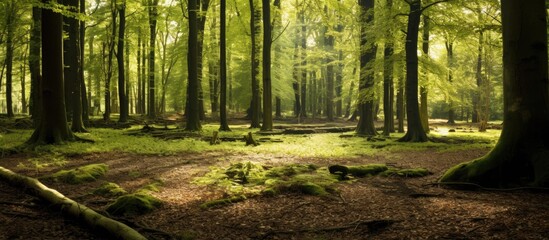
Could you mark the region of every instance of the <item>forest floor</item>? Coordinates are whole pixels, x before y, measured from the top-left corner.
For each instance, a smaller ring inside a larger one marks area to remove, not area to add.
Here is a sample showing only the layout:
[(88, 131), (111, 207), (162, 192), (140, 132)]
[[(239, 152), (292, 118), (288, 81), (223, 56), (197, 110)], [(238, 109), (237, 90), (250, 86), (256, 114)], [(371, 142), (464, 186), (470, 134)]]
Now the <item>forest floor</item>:
[[(376, 153), (354, 156), (335, 157), (255, 151), (250, 152), (213, 149), (165, 154), (148, 154), (119, 151), (74, 153), (64, 154), (62, 164), (51, 164), (36, 168), (28, 167), (30, 161), (37, 157), (27, 153), (14, 154), (0, 158), (0, 165), (21, 174), (33, 177), (41, 177), (57, 171), (95, 163), (103, 163), (109, 166), (108, 172), (97, 181), (75, 185), (43, 180), (46, 185), (85, 205), (102, 212), (115, 199), (89, 194), (105, 182), (114, 182), (131, 192), (156, 180), (161, 180), (163, 184), (153, 195), (163, 202), (160, 208), (148, 214), (118, 218), (151, 239), (549, 239), (549, 194), (521, 189), (512, 191), (464, 190), (454, 190), (432, 184), (451, 166), (482, 156), (490, 150), (490, 144), (477, 148), (455, 147), (440, 144), (413, 150), (380, 151)], [(281, 166), (294, 163), (326, 166), (334, 164), (353, 165), (380, 163), (403, 168), (423, 167), (434, 173), (425, 177), (415, 178), (387, 177), (376, 176), (335, 183), (336, 192), (326, 196), (313, 196), (296, 193), (286, 193), (273, 196), (256, 196), (236, 203), (205, 209), (199, 206), (207, 201), (222, 198), (226, 193), (214, 186), (197, 185), (193, 182), (195, 178), (203, 176), (213, 167), (226, 167), (233, 163), (250, 161), (272, 166)], [(94, 233), (75, 221), (64, 217), (59, 213), (25, 192), (0, 181), (0, 239), (102, 239), (106, 237)]]

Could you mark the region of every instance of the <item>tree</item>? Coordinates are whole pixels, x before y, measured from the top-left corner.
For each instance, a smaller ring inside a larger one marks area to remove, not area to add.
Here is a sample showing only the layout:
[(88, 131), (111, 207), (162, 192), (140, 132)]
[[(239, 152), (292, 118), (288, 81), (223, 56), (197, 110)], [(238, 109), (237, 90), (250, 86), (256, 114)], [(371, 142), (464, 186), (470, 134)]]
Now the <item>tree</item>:
[(261, 96), (259, 76), (259, 71), (260, 63), (259, 54), (260, 48), (258, 39), (261, 29), (260, 20), (261, 22), (261, 12), (256, 7), (253, 0), (249, 0), (250, 7), (250, 11), (251, 51), (251, 76), (252, 96), (250, 108), (251, 128), (257, 128), (261, 127), (260, 121), (261, 115)]
[(155, 105), (156, 107), (155, 88), (155, 62), (156, 30), (156, 26), (158, 14), (158, 6), (159, 0), (148, 0), (149, 25), (150, 34), (149, 47), (149, 66), (148, 77), (149, 81), (148, 110), (147, 114), (149, 118), (156, 118), (156, 110)]
[(540, 0), (522, 1), (503, 0), (501, 6), (503, 31), (504, 105), (504, 124), (500, 139), (492, 151), (485, 156), (472, 161), (460, 164), (448, 170), (441, 178), (440, 182), (467, 182), (492, 187), (533, 186), (549, 187), (549, 126), (549, 97), (547, 89), (548, 68), (547, 49), (547, 14), (544, 1)]
[(359, 99), (360, 117), (356, 131), (359, 135), (373, 136), (377, 134), (374, 124), (374, 76), (372, 67), (375, 60), (376, 51), (373, 38), (372, 36), (367, 36), (367, 26), (374, 23), (374, 0), (359, 0), (361, 18), (360, 25), (360, 77), (359, 92), (360, 96)]
[(71, 130), (74, 132), (87, 132), (84, 126), (82, 115), (82, 105), (83, 105), (81, 88), (82, 82), (80, 71), (81, 71), (81, 61), (80, 28), (80, 23), (76, 16), (79, 10), (79, 0), (68, 0), (64, 3), (69, 7), (71, 12), (74, 16), (65, 16), (64, 20), (67, 25), (68, 33), (68, 39), (66, 40), (65, 53), (65, 65), (69, 67), (65, 70), (65, 81), (71, 81), (71, 84), (65, 85), (71, 88), (69, 94), (71, 101), (70, 108), (72, 119)]
[(262, 131), (271, 131), (273, 127), (272, 106), (272, 100), (271, 77), (271, 53), (272, 37), (270, 11), (270, 0), (262, 0), (263, 18), (263, 24), (264, 28), (263, 35), (263, 77), (263, 124), (261, 128)]
[[(429, 127), (428, 118), (429, 120), (427, 101), (428, 103), (428, 72), (425, 70), (424, 72), (423, 83), (420, 87), (420, 111), (421, 123), (424, 130), (427, 134), (429, 131)], [(423, 24), (422, 49), (424, 61), (427, 62), (429, 59), (429, 55), (430, 21), (429, 16), (423, 14)]]
[(6, 98), (7, 112), (7, 116), (11, 118), (14, 117), (13, 107), (12, 90), (13, 67), (14, 49), (14, 33), (16, 25), (16, 20), (18, 19), (17, 12), (17, 8), (16, 1), (12, 0), (8, 0), (6, 4), (6, 9), (5, 22), (7, 30), (6, 45), (6, 57), (5, 61), (6, 69)]
[[(63, 63), (63, 40), (62, 17), (60, 13), (54, 11), (54, 9), (42, 8), (42, 15), (41, 23), (42, 33), (42, 73), (41, 96), (43, 96), (41, 103), (41, 114), (40, 123), (30, 138), (26, 143), (33, 144), (49, 144), (75, 140), (75, 137), (68, 126), (65, 108), (64, 86)], [(42, 0), (47, 4), (54, 3), (55, 1)]]
[(198, 74), (199, 76), (198, 67), (198, 15), (197, 17), (198, 7), (197, 0), (189, 0), (188, 9), (189, 32), (188, 37), (188, 52), (187, 59), (188, 69), (187, 112), (186, 111), (187, 124), (185, 130), (190, 131), (199, 131), (201, 128), (199, 110), (199, 86)]
[(227, 98), (227, 68), (226, 45), (226, 0), (221, 0), (220, 11), (220, 46), (219, 44), (220, 50), (220, 96), (220, 131), (230, 131), (230, 129), (227, 120), (227, 106), (226, 102)]
[[(393, 61), (394, 45), (392, 37), (392, 33), (393, 29), (389, 27), (387, 29), (385, 41), (384, 52), (383, 91), (383, 101), (384, 121), (383, 136), (389, 136), (391, 132), (394, 132), (394, 122), (393, 118), (394, 114), (393, 108), (394, 102), (394, 94), (393, 71), (393, 67), (394, 63)], [(392, 17), (392, 0), (387, 0), (386, 4), (387, 10), (390, 13), (389, 16)]]
[(33, 122), (33, 127), (38, 127), (40, 120), (40, 111), (41, 107), (40, 100), (41, 99), (40, 94), (40, 54), (41, 48), (40, 44), (41, 40), (41, 25), (40, 27), (41, 11), (39, 7), (33, 6), (32, 11), (32, 23), (30, 35), (29, 50), (29, 68), (31, 79), (30, 107), (30, 111)]
[(408, 21), (405, 47), (406, 57), (406, 83), (405, 81), (407, 125), (408, 127), (406, 134), (398, 141), (409, 142), (424, 142), (429, 140), (421, 124), (421, 119), (419, 114), (418, 91), (418, 61), (417, 48), (420, 17), (423, 10), (421, 7), (421, 0), (412, 0), (408, 2), (410, 9), (408, 16)]
[(128, 122), (127, 121), (129, 113), (129, 108), (128, 97), (126, 94), (126, 85), (125, 72), (124, 53), (125, 47), (126, 13), (126, 4), (125, 0), (117, 5), (119, 16), (119, 28), (118, 32), (117, 55), (116, 53), (118, 68), (118, 91), (120, 107), (120, 113), (119, 122), (122, 123)]

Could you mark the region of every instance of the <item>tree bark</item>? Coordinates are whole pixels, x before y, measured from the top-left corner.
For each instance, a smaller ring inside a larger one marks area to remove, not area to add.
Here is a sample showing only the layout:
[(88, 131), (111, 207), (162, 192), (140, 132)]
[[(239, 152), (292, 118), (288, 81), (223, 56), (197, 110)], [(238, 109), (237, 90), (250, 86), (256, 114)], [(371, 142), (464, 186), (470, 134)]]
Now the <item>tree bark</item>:
[(31, 77), (30, 109), (31, 117), (32, 115), (33, 125), (35, 128), (39, 126), (41, 105), (40, 103), (41, 99), (40, 94), (41, 93), (40, 88), (40, 67), (41, 35), (41, 28), (40, 24), (41, 12), (40, 8), (33, 6), (32, 11), (32, 23), (30, 40), (29, 45), (29, 69)]
[[(453, 79), (453, 67), (454, 63), (453, 48), (453, 41), (449, 39), (449, 36), (446, 42), (447, 55), (448, 67), (448, 80), (452, 85)], [(447, 123), (450, 124), (455, 124), (455, 113), (453, 101), (453, 97), (452, 90), (450, 90), (448, 98), (448, 119)]]
[(220, 97), (220, 131), (230, 131), (227, 119), (227, 67), (226, 44), (226, 0), (221, 0), (220, 11), (220, 45), (219, 43), (220, 51)]
[[(394, 132), (394, 122), (393, 97), (394, 93), (393, 72), (393, 65), (394, 63), (392, 59), (394, 50), (394, 46), (392, 36), (392, 29), (388, 27), (386, 35), (386, 40), (384, 48), (384, 58), (383, 87), (384, 85), (383, 94), (383, 99), (384, 121), (383, 136), (390, 136), (390, 132)], [(392, 0), (388, 0), (386, 3), (387, 11), (392, 12)]]
[[(375, 0), (359, 0), (359, 4), (361, 8), (361, 21), (360, 26), (361, 32), (360, 47), (361, 51), (360, 58), (360, 69), (359, 100), (360, 118), (356, 130), (358, 135), (373, 136), (377, 134), (374, 124), (374, 76), (372, 68), (375, 60), (376, 51), (373, 37), (367, 36), (367, 26), (374, 23), (374, 16), (373, 12)], [(327, 99), (327, 101), (331, 101), (331, 99)]]
[(6, 11), (7, 11), (5, 18), (6, 18), (7, 37), (6, 38), (6, 57), (5, 61), (6, 67), (6, 99), (7, 115), (10, 119), (14, 117), (13, 107), (12, 92), (13, 66), (14, 44), (13, 45), (14, 36), (16, 12), (16, 6), (14, 0), (8, 0)]
[[(68, 85), (72, 88), (69, 94), (71, 102), (70, 107), (73, 109), (70, 109), (72, 118), (71, 130), (74, 132), (87, 132), (84, 126), (82, 114), (82, 107), (83, 103), (82, 98), (82, 81), (80, 72), (81, 68), (81, 59), (80, 32), (79, 28), (81, 23), (76, 18), (70, 17), (64, 17), (64, 20), (67, 25), (68, 33), (68, 39), (66, 40), (65, 53), (66, 55), (65, 64), (69, 68), (64, 72), (67, 73), (65, 81), (70, 81), (73, 83)], [(63, 3), (70, 7), (70, 11), (74, 14), (78, 13), (79, 9), (79, 0), (67, 0)]]
[(149, 43), (149, 64), (148, 75), (149, 83), (148, 106), (147, 113), (148, 117), (152, 119), (156, 118), (156, 101), (155, 94), (156, 90), (155, 83), (155, 56), (156, 50), (155, 52), (156, 42), (156, 28), (158, 12), (157, 6), (158, 7), (159, 0), (149, 0), (148, 12), (149, 14), (149, 27), (150, 33), (149, 38), (150, 36)]
[(98, 230), (109, 235), (112, 239), (130, 239), (134, 240), (147, 239), (135, 230), (122, 223), (102, 215), (84, 205), (78, 203), (55, 190), (46, 186), (36, 179), (17, 174), (6, 168), (0, 167), (0, 178), (8, 182), (12, 185), (20, 187), (29, 190), (35, 195), (48, 202), (52, 206), (60, 209), (63, 213), (72, 218), (80, 220), (89, 226), (91, 229)]
[[(61, 14), (53, 12), (53, 10), (44, 8), (42, 11), (42, 19), (41, 23), (42, 33), (42, 73), (43, 75), (41, 89), (41, 96), (43, 96), (41, 107), (41, 122), (27, 142), (29, 144), (48, 144), (61, 143), (74, 140), (75, 138), (67, 123), (64, 94), (63, 55), (63, 30), (62, 25), (63, 23)], [(47, 4), (50, 1), (44, 0), (42, 1)]]
[(418, 93), (418, 64), (417, 45), (421, 12), (421, 0), (412, 0), (410, 3), (410, 11), (408, 17), (407, 33), (405, 46), (406, 58), (406, 84), (405, 82), (407, 124), (408, 128), (406, 134), (398, 141), (405, 142), (424, 142), (429, 140), (421, 124), (421, 120), (419, 112)]
[[(424, 80), (422, 86), (420, 86), (420, 111), (421, 123), (424, 130), (427, 134), (429, 131), (429, 125), (428, 121), (429, 117), (428, 112), (428, 84), (429, 86), (428, 72), (426, 71), (422, 74), (424, 74)], [(430, 21), (429, 16), (425, 15), (423, 17), (423, 36), (422, 41), (423, 39), (422, 49), (424, 57), (427, 61), (430, 58), (429, 55)]]
[(120, 110), (120, 116), (118, 122), (123, 123), (127, 122), (129, 113), (129, 108), (128, 97), (126, 94), (126, 81), (129, 79), (125, 79), (126, 75), (125, 68), (126, 68), (124, 60), (125, 60), (124, 54), (125, 46), (126, 38), (125, 40), (126, 20), (126, 16), (125, 12), (126, 8), (126, 2), (124, 1), (117, 6), (119, 15), (119, 26), (118, 37), (117, 52), (118, 76), (118, 91)]
[(272, 34), (272, 30), (270, 14), (270, 0), (262, 0), (263, 18), (263, 24), (264, 28), (263, 35), (263, 88), (263, 124), (261, 128), (262, 131), (271, 131), (273, 127), (272, 106), (272, 100), (271, 77), (271, 56)]
[(187, 124), (185, 130), (190, 131), (199, 131), (201, 128), (199, 112), (199, 100), (198, 59), (198, 15), (197, 17), (198, 7), (197, 0), (189, 0), (188, 11), (189, 30), (188, 41), (188, 53), (187, 57), (188, 71), (188, 83), (187, 110), (186, 114), (187, 120)]
[(260, 53), (260, 49), (258, 39), (261, 29), (260, 23), (261, 19), (261, 12), (257, 8), (254, 0), (249, 0), (250, 8), (250, 19), (251, 41), (251, 78), (252, 95), (251, 106), (251, 124), (250, 128), (260, 128), (261, 126), (260, 122), (261, 118), (261, 97), (259, 75), (260, 60), (259, 57)]
[(547, 30), (545, 0), (532, 0), (530, 1), (502, 1), (503, 49), (503, 62), (504, 74), (503, 78), (504, 94), (504, 121), (502, 133), (498, 142), (492, 151), (485, 156), (470, 162), (460, 164), (447, 171), (441, 178), (441, 182), (469, 182), (488, 187), (505, 187), (528, 186), (549, 187), (549, 132), (549, 110), (547, 44)]

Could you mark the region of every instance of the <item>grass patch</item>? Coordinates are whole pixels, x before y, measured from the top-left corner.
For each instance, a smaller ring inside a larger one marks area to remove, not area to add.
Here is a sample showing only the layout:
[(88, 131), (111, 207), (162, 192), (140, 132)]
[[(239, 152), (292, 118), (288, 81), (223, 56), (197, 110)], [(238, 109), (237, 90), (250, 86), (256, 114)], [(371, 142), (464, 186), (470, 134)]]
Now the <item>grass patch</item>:
[(96, 180), (107, 172), (108, 168), (107, 164), (92, 164), (69, 170), (62, 170), (47, 177), (45, 177), (55, 181), (62, 182), (70, 184), (79, 184), (87, 182), (91, 182)]

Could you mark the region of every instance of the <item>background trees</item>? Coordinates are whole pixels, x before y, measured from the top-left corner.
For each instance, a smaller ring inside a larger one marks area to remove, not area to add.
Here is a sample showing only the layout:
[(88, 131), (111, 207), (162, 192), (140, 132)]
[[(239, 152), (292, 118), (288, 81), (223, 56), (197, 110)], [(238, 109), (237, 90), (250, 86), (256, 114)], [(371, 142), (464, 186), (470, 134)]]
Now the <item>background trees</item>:
[[(501, 118), (503, 109), (497, 102), (502, 101), (501, 68), (498, 56), (501, 52), (498, 0), (484, 0), (450, 3), (424, 0), (421, 12), (410, 12), (410, 6), (417, 6), (418, 1), (377, 0), (368, 2), (375, 5), (362, 16), (361, 1), (339, 0), (314, 0), (270, 1), (269, 17), (262, 14), (263, 2), (246, 0), (226, 1), (226, 68), (228, 118), (241, 115), (249, 108), (251, 127), (259, 127), (266, 110), (261, 107), (272, 100), (277, 117), (300, 116), (300, 122), (307, 118), (331, 121), (353, 113), (368, 114), (361, 118), (359, 132), (364, 133), (364, 119), (384, 118), (385, 136), (393, 130), (393, 118), (396, 114), (402, 124), (405, 116), (414, 123), (416, 116), (414, 89), (405, 90), (401, 87), (415, 82), (402, 77), (414, 75), (414, 69), (406, 67), (406, 37), (412, 39), (415, 31), (429, 34), (429, 51), (417, 54), (417, 84), (421, 97), (421, 116), (449, 119), (451, 111), (455, 121), (485, 121)], [(106, 2), (91, 1), (86, 6), (75, 1), (87, 16), (79, 19), (82, 41), (72, 37), (80, 44), (78, 50), (67, 43), (65, 47), (82, 52), (79, 60), (66, 61), (68, 67), (74, 62), (86, 63), (82, 70), (67, 72), (67, 99), (81, 99), (83, 112), (79, 115), (72, 104), (67, 109), (71, 116), (82, 116), (83, 123), (88, 116), (102, 116), (109, 121), (112, 114), (122, 123), (128, 114), (145, 114), (150, 117), (179, 113), (188, 115), (194, 94), (194, 77), (198, 78), (198, 114), (201, 119), (218, 118), (220, 95), (220, 1), (197, 1), (197, 20), (190, 20), (188, 0), (154, 0), (132, 1), (113, 0)], [(7, 14), (1, 22), (0, 49), (2, 67), (0, 73), (0, 112), (8, 114), (10, 104), (14, 113), (19, 114), (37, 101), (34, 90), (37, 83), (36, 52), (36, 27), (31, 31), (33, 11), (29, 1), (16, 1), (18, 18), (14, 31), (9, 31)], [(189, 30), (197, 24), (197, 45), (189, 49)], [(408, 132), (429, 131), (423, 118), (423, 125), (411, 124)], [(262, 100), (261, 96), (268, 93), (268, 77), (264, 73), (270, 65), (270, 74), (272, 95)], [(258, 53), (272, 44), (270, 61)], [(2, 3), (2, 13), (10, 13), (10, 0)], [(419, 133), (406, 140), (425, 141), (424, 134)], [(408, 44), (410, 53), (426, 40)], [(369, 55), (370, 60), (360, 65), (360, 55)], [(374, 134), (372, 121), (368, 120), (368, 135)], [(259, 32), (270, 26), (270, 30), (262, 31), (271, 35), (269, 41)], [(418, 22), (407, 21), (409, 13), (419, 18)], [(407, 28), (409, 23), (418, 23), (411, 33)], [(78, 118), (71, 118), (75, 130), (80, 122)], [(13, 40), (8, 44), (8, 32), (13, 32)], [(73, 87), (80, 84), (80, 98)], [(192, 63), (186, 58), (188, 54), (197, 59)], [(401, 110), (405, 106), (411, 110), (408, 114)], [(16, 100), (8, 104), (8, 95)], [(368, 75), (367, 88), (363, 77)], [(6, 61), (11, 54), (14, 60)], [(64, 15), (77, 14), (66, 11)]]

